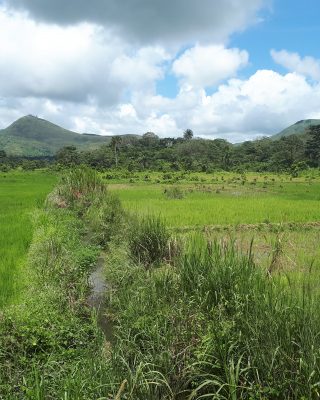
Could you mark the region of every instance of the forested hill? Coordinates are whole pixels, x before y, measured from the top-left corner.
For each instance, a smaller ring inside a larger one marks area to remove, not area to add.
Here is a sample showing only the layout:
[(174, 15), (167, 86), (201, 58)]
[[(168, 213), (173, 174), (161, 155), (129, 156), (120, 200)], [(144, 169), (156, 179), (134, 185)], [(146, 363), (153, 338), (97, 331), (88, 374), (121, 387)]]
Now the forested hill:
[(277, 140), (281, 138), (282, 137), (287, 137), (294, 134), (298, 135), (302, 135), (307, 133), (311, 126), (316, 126), (320, 125), (320, 119), (307, 119), (305, 120), (301, 120), (286, 128), (277, 134), (276, 134), (271, 137), (273, 140)]
[(75, 146), (80, 149), (93, 149), (98, 147), (102, 144), (106, 144), (110, 141), (110, 137), (95, 135), (81, 134), (65, 129), (46, 120), (31, 115), (27, 115), (17, 120), (7, 128), (0, 130), (0, 150), (4, 150), (7, 154), (15, 156), (31, 157), (44, 156), (52, 156), (61, 148), (65, 146)]

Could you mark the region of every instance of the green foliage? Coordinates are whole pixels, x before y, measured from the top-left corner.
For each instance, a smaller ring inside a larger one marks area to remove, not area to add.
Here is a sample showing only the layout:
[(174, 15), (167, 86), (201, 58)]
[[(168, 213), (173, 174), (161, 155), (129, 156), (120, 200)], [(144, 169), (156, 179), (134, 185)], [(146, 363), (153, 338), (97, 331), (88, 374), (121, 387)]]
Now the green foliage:
[(70, 208), (76, 211), (80, 215), (84, 217), (87, 222), (91, 237), (96, 243), (105, 246), (110, 239), (118, 232), (123, 220), (124, 214), (119, 199), (107, 191), (107, 186), (98, 172), (85, 166), (71, 169), (66, 171), (63, 175), (59, 184), (56, 189), (49, 198), (49, 203), (62, 208)]
[[(307, 129), (318, 129), (320, 120), (310, 120), (300, 121), (280, 134), (275, 136), (234, 145), (223, 139), (206, 140), (198, 138), (194, 139), (192, 130), (188, 129), (184, 132), (184, 138), (167, 138), (161, 139), (152, 132), (147, 132), (143, 136), (131, 135), (115, 136), (111, 138), (102, 137), (97, 135), (79, 134), (66, 130), (40, 118), (32, 116), (26, 116), (16, 121), (9, 127), (0, 132), (0, 146), (8, 156), (5, 163), (11, 167), (18, 165), (29, 168), (36, 168), (37, 164), (32, 157), (45, 163), (53, 162), (52, 158), (55, 153), (58, 166), (70, 167), (76, 165), (85, 164), (98, 170), (104, 170), (108, 168), (124, 168), (130, 171), (145, 171), (149, 169), (166, 172), (181, 170), (203, 172), (210, 172), (220, 169), (231, 171), (249, 170), (256, 171), (290, 171), (293, 165), (300, 162), (304, 162), (313, 167), (318, 166), (317, 157)], [(30, 158), (26, 163), (24, 157)]]
[(191, 140), (193, 137), (193, 131), (190, 129), (186, 129), (183, 134), (183, 138), (186, 140)]
[[(5, 309), (1, 314), (0, 335), (0, 397), (11, 399), (104, 399), (159, 400), (212, 398), (219, 399), (310, 399), (319, 397), (320, 365), (320, 306), (318, 264), (305, 262), (310, 268), (282, 273), (278, 265), (285, 256), (285, 241), (280, 241), (283, 227), (278, 227), (271, 236), (270, 262), (262, 267), (256, 264), (250, 240), (245, 252), (239, 251), (240, 241), (228, 240), (228, 234), (222, 232), (223, 240), (211, 239), (210, 232), (172, 239), (162, 219), (151, 216), (133, 218), (123, 223), (124, 214), (119, 201), (106, 190), (104, 179), (96, 171), (80, 168), (66, 173), (44, 210), (34, 213), (32, 217), (36, 227), (25, 270), (28, 275), (22, 305)], [(189, 211), (189, 221), (205, 213), (204, 202), (215, 205), (216, 218), (235, 218), (246, 204), (247, 213), (256, 213), (260, 199), (265, 197), (267, 208), (261, 207), (261, 217), (269, 218), (265, 211), (275, 207), (271, 196), (286, 199), (291, 208), (296, 201), (310, 205), (319, 197), (314, 170), (310, 170), (306, 179), (299, 178), (299, 184), (283, 181), (289, 177), (264, 174), (235, 175), (231, 173), (199, 174), (170, 173), (169, 182), (179, 180), (186, 195), (185, 200), (163, 199), (163, 187), (149, 183), (162, 179), (163, 173), (147, 174), (148, 184), (140, 185), (146, 178), (146, 173), (131, 175), (139, 183), (138, 200), (142, 193), (146, 201), (144, 205), (159, 207), (171, 221), (170, 203), (180, 221)], [(113, 322), (114, 342), (112, 346), (101, 338), (87, 304), (88, 277), (96, 262), (99, 250), (92, 242), (108, 246), (106, 273), (108, 309), (104, 311)], [(127, 185), (123, 195), (126, 205), (130, 199), (136, 202), (137, 186)], [(130, 178), (129, 173), (119, 170), (110, 174), (113, 181)], [(221, 207), (209, 200), (218, 197)], [(314, 231), (314, 243), (318, 243), (319, 235)], [(214, 186), (222, 188), (218, 196)]]
[(141, 218), (132, 218), (130, 229), (129, 228), (128, 243), (130, 253), (135, 262), (143, 264), (146, 268), (150, 268), (151, 266), (160, 264), (162, 262), (167, 251), (167, 247), (170, 236), (163, 221), (160, 217), (150, 216), (146, 216)]
[(73, 215), (67, 210), (54, 210), (38, 215), (34, 215), (34, 220), (39, 227), (34, 234), (33, 240), (30, 248), (28, 260), (29, 268), (36, 272), (35, 281), (40, 277), (39, 286), (45, 280), (59, 289), (59, 293), (75, 305), (77, 300), (77, 296), (82, 294), (77, 285), (84, 286), (89, 272), (93, 267), (98, 255), (96, 248), (88, 245), (84, 246), (80, 237), (80, 232), (82, 228), (81, 223), (75, 219)]
[(69, 167), (74, 166), (79, 163), (79, 156), (77, 152), (77, 150), (75, 146), (65, 146), (60, 149), (56, 154), (56, 159), (59, 164), (62, 164)]
[(320, 167), (320, 125), (316, 126), (314, 126), (310, 127), (309, 133), (309, 137), (307, 141), (306, 146), (305, 152), (309, 159), (312, 166)]
[[(169, 186), (167, 177), (160, 173), (149, 173), (150, 182), (144, 183), (144, 174), (136, 173), (133, 177), (135, 182), (128, 184), (129, 179), (120, 174), (114, 175), (109, 189), (119, 197), (125, 210), (129, 212), (137, 212), (141, 215), (163, 213), (170, 228), (187, 229), (203, 228), (207, 226), (263, 223), (267, 220), (272, 223), (306, 222), (319, 220), (319, 170), (310, 170), (306, 172), (299, 171), (299, 177), (291, 180), (291, 176), (286, 174), (246, 173), (245, 177), (241, 174), (216, 172), (215, 174), (197, 173), (184, 174), (171, 172), (169, 177), (169, 182), (174, 182), (173, 186)], [(183, 199), (164, 198), (164, 189), (169, 190), (170, 187), (176, 187), (185, 194)]]

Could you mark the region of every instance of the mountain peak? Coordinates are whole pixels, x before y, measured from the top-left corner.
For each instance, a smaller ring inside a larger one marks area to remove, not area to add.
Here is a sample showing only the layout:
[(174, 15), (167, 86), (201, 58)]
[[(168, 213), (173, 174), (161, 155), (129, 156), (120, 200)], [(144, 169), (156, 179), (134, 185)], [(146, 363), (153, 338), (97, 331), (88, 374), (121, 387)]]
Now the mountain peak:
[(14, 122), (0, 133), (0, 148), (5, 150), (8, 154), (28, 156), (52, 156), (62, 147), (69, 145), (77, 146), (80, 149), (85, 147), (86, 149), (95, 148), (102, 144), (109, 142), (110, 138), (97, 135), (83, 135), (63, 128), (51, 122), (33, 115), (25, 115)]

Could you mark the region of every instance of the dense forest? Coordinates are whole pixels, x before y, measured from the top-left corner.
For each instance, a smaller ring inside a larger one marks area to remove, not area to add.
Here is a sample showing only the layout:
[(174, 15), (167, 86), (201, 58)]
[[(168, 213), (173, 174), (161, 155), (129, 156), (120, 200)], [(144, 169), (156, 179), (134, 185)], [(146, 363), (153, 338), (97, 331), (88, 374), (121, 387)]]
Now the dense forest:
[(34, 169), (50, 165), (66, 167), (84, 164), (99, 170), (118, 168), (134, 171), (154, 170), (166, 172), (179, 170), (209, 172), (218, 170), (235, 171), (240, 172), (249, 170), (254, 171), (290, 172), (294, 175), (300, 171), (312, 167), (320, 167), (320, 126), (311, 126), (305, 135), (292, 135), (275, 140), (265, 137), (255, 141), (247, 141), (240, 144), (232, 144), (223, 139), (210, 140), (206, 139), (194, 138), (192, 130), (187, 129), (181, 138), (160, 138), (152, 132), (145, 133), (142, 137), (128, 136), (113, 136), (110, 144), (102, 145), (98, 149), (85, 151), (78, 150), (75, 146), (65, 146), (56, 153), (55, 157), (29, 158), (7, 156), (5, 152), (0, 150), (0, 167), (3, 172), (19, 166), (25, 169)]

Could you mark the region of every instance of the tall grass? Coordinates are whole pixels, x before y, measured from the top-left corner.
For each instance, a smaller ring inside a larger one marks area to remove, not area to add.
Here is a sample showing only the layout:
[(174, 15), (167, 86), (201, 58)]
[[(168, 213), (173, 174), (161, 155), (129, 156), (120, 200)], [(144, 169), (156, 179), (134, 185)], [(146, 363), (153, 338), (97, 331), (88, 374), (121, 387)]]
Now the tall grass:
[(80, 167), (68, 170), (63, 174), (58, 185), (57, 185), (56, 189), (51, 195), (48, 200), (52, 203), (63, 208), (66, 207), (77, 207), (79, 213), (80, 213), (89, 206), (95, 197), (102, 195), (106, 192), (106, 186), (98, 172), (85, 166), (80, 166)]
[(95, 324), (91, 323), (90, 312), (85, 302), (88, 291), (88, 276), (98, 255), (98, 249), (83, 242), (81, 235), (82, 229), (81, 224), (69, 210), (52, 210), (35, 214), (35, 233), (28, 257), (29, 286), (25, 293), (23, 304), (8, 308), (3, 312), (0, 328), (0, 397), (13, 399), (26, 398), (51, 399), (62, 398), (64, 389), (63, 383), (82, 361), (91, 357), (96, 350), (99, 337)]
[(147, 216), (142, 218), (132, 218), (130, 228), (129, 227), (128, 244), (130, 253), (136, 263), (141, 263), (147, 268), (153, 265), (159, 264), (164, 261), (164, 258), (167, 252), (167, 248), (170, 235), (164, 223), (160, 217), (151, 216)]
[(264, 271), (254, 265), (251, 256), (241, 256), (235, 252), (233, 247), (222, 248), (216, 244), (212, 247), (197, 240), (188, 251), (181, 265), (181, 281), (184, 292), (198, 303), (206, 316), (210, 336), (203, 338), (198, 362), (194, 364), (196, 369), (192, 375), (192, 381), (198, 381), (198, 385), (191, 398), (210, 393), (218, 398), (250, 398), (264, 395), (268, 398), (312, 398), (319, 395), (320, 360), (319, 313), (319, 290), (310, 286), (313, 276), (306, 276), (302, 282), (287, 281), (279, 278), (269, 280)]
[(319, 397), (320, 361), (320, 305), (319, 290), (314, 283), (315, 275), (311, 272), (300, 280), (280, 275), (269, 277), (265, 270), (255, 265), (250, 251), (246, 254), (240, 254), (232, 243), (207, 242), (202, 236), (195, 236), (188, 243), (177, 267), (163, 267), (146, 274), (143, 268), (124, 267), (125, 262), (113, 263), (108, 275), (116, 289), (109, 301), (119, 321), (116, 330), (118, 338), (116, 352), (121, 352), (130, 369), (121, 375), (130, 382), (130, 376), (138, 365), (148, 365), (148, 371), (163, 376), (163, 384), (153, 387), (149, 385), (149, 397), (145, 397), (140, 388), (133, 388), (132, 399), (155, 398), (181, 398), (248, 399), (265, 398), (276, 399), (315, 398)]

